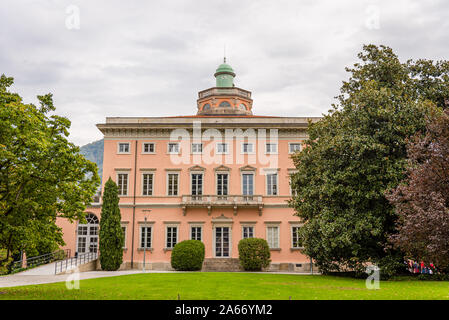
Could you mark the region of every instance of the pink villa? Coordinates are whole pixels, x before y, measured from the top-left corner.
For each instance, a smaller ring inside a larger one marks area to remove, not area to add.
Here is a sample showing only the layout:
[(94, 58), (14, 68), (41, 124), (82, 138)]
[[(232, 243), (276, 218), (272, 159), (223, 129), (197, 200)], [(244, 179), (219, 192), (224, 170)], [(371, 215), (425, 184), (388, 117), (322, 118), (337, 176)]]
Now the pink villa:
[[(200, 240), (206, 245), (204, 271), (239, 271), (238, 244), (242, 238), (255, 237), (266, 239), (270, 247), (272, 261), (269, 269), (274, 271), (309, 272), (311, 268), (310, 258), (301, 253), (301, 244), (296, 233), (302, 224), (288, 203), (292, 193), (288, 179), (295, 169), (290, 155), (302, 148), (307, 135), (308, 120), (316, 121), (320, 118), (261, 116), (253, 115), (251, 92), (234, 86), (235, 73), (225, 60), (215, 72), (216, 86), (199, 92), (196, 115), (167, 117), (107, 117), (105, 123), (96, 125), (104, 135), (104, 155), (102, 185), (111, 177), (119, 187), (122, 227), (125, 237), (122, 269), (142, 268), (145, 254), (145, 269), (150, 270), (171, 270), (170, 261), (171, 252), (176, 243), (190, 239)], [(71, 223), (59, 218), (58, 223), (63, 229), (66, 248), (79, 255), (88, 252), (96, 252), (98, 248), (98, 231), (101, 208), (101, 196), (98, 201), (90, 205), (86, 211), (88, 224)]]

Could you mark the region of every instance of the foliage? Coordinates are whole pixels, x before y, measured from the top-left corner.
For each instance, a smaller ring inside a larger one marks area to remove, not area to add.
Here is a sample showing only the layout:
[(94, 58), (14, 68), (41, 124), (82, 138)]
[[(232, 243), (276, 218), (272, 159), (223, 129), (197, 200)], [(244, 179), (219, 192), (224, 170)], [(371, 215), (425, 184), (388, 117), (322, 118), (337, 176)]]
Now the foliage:
[(55, 245), (63, 245), (62, 231), (56, 224), (56, 217), (64, 217), (73, 220), (83, 219), (85, 207), (89, 204), (99, 184), (96, 166), (79, 154), (79, 148), (67, 140), (69, 134), (70, 122), (67, 118), (51, 114), (55, 109), (51, 94), (38, 96), (40, 107), (30, 104), (24, 104), (19, 94), (10, 92), (8, 88), (13, 84), (13, 79), (2, 75), (0, 79), (0, 247), (7, 250), (6, 259), (22, 250), (28, 253), (44, 251)]
[(239, 259), (240, 263), (245, 270), (250, 271), (260, 271), (264, 268), (268, 267), (271, 261), (270, 258), (270, 250), (267, 242), (265, 239), (257, 238), (247, 238), (239, 241), (238, 247), (239, 253)]
[(305, 223), (299, 232), (305, 248), (305, 253), (313, 258), (322, 272), (353, 270), (363, 272), (368, 262), (380, 265), (383, 273), (394, 273), (396, 267), (401, 266), (401, 253), (392, 248), (386, 248), (389, 236), (395, 232), (394, 224), (397, 219), (394, 209), (385, 196), (385, 191), (397, 186), (404, 177), (407, 165), (406, 139), (419, 131), (425, 130), (425, 120), (430, 111), (443, 106), (444, 97), (448, 96), (448, 81), (449, 63), (424, 60), (401, 62), (391, 49), (384, 46), (366, 45), (358, 56), (362, 60), (346, 70), (351, 74), (348, 81), (343, 82), (338, 102), (321, 121), (311, 123), (308, 129), (309, 138), (306, 142), (307, 147), (292, 157), (297, 169), (291, 180), (292, 188), (298, 194), (290, 202), (296, 213)]
[(197, 271), (202, 269), (202, 267), (205, 255), (205, 246), (201, 241), (197, 240), (187, 240), (177, 243), (173, 249), (171, 256), (171, 265), (175, 270), (182, 271)]
[(410, 160), (409, 164), (408, 175), (404, 182), (386, 196), (394, 206), (400, 218), (397, 224), (397, 234), (392, 235), (391, 239), (394, 246), (404, 251), (408, 258), (417, 261), (422, 261), (426, 264), (434, 263), (439, 270), (449, 269), (449, 108), (442, 113), (436, 114), (427, 126), (426, 134), (419, 133), (412, 138), (408, 145), (408, 156)]
[(104, 187), (103, 203), (101, 213), (99, 238), (100, 262), (102, 270), (111, 271), (118, 270), (123, 261), (123, 249), (124, 237), (121, 226), (121, 215), (119, 207), (118, 187), (110, 177)]

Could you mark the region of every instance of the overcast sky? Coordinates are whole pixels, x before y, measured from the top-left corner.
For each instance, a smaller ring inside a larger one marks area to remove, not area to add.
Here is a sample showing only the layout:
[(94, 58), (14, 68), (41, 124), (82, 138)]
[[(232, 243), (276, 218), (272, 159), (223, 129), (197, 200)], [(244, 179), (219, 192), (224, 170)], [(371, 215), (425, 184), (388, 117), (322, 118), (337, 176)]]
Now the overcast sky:
[(226, 44), (227, 61), (236, 72), (235, 85), (253, 92), (253, 113), (259, 115), (298, 116), (320, 116), (329, 109), (339, 91), (341, 81), (348, 78), (344, 68), (353, 64), (364, 43), (384, 44), (392, 47), (403, 61), (409, 58), (448, 59), (449, 45), (449, 1), (440, 0), (412, 1), (334, 1), (305, 0), (287, 1), (217, 1), (213, 0), (203, 1), (128, 1), (2, 0), (0, 11), (0, 72), (15, 78), (13, 90), (20, 93), (26, 101), (35, 103), (37, 94), (53, 93), (58, 115), (67, 116), (72, 122), (70, 140), (81, 145), (103, 138), (95, 124), (104, 122), (106, 116), (167, 116), (196, 114), (197, 91), (215, 86), (214, 72), (223, 59), (223, 48)]

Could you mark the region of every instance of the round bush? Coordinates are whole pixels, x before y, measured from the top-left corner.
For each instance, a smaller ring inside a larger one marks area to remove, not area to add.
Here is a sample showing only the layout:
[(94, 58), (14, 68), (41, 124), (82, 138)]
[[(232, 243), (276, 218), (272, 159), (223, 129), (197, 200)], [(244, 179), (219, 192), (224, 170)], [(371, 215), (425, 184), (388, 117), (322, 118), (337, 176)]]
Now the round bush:
[(238, 245), (239, 255), (239, 259), (240, 263), (245, 270), (250, 271), (260, 271), (264, 268), (268, 267), (271, 261), (270, 258), (270, 252), (268, 244), (265, 239), (257, 238), (249, 238), (240, 240)]
[(177, 243), (173, 249), (171, 256), (171, 265), (175, 270), (182, 271), (194, 271), (201, 270), (205, 255), (205, 246), (201, 241), (197, 240), (186, 240), (181, 242)]

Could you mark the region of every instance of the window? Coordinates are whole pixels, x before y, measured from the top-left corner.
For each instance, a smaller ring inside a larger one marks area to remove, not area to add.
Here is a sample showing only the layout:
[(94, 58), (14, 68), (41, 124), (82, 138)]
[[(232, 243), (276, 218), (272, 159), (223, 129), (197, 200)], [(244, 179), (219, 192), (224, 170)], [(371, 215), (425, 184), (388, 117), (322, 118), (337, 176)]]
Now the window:
[(168, 226), (166, 230), (166, 248), (172, 248), (176, 245), (177, 241), (177, 227)]
[(294, 153), (301, 150), (301, 144), (299, 143), (290, 143), (289, 146), (289, 151), (290, 153)]
[(224, 101), (220, 103), (219, 106), (220, 107), (227, 107), (225, 108), (230, 107), (231, 107), (230, 103), (226, 101)]
[(155, 151), (155, 144), (153, 143), (144, 143), (143, 146), (143, 153), (154, 153)]
[(168, 146), (168, 153), (179, 153), (179, 143), (169, 143)]
[(253, 238), (254, 236), (254, 227), (252, 226), (243, 226), (242, 229), (242, 238), (244, 239), (249, 238)]
[(242, 183), (243, 190), (243, 195), (253, 195), (253, 190), (254, 186), (253, 179), (254, 181), (254, 176), (251, 172), (251, 174), (243, 174), (242, 177), (243, 182)]
[(277, 174), (268, 174), (266, 175), (267, 179), (267, 195), (277, 195)]
[(225, 196), (228, 195), (228, 174), (226, 173), (218, 173), (217, 176), (217, 195), (221, 196)]
[(228, 147), (227, 143), (218, 143), (217, 146), (217, 153), (227, 153), (228, 151)]
[(128, 187), (128, 174), (122, 173), (117, 175), (118, 195), (121, 196), (125, 196), (127, 195)]
[(201, 241), (202, 239), (202, 227), (198, 226), (192, 226), (191, 229), (191, 240), (197, 240)]
[(125, 250), (126, 248), (126, 233), (127, 227), (125, 226), (120, 227), (122, 228), (123, 238), (123, 242), (122, 246)]
[(277, 153), (277, 144), (273, 143), (267, 143), (266, 146), (266, 153)]
[(251, 153), (255, 152), (253, 150), (253, 144), (251, 143), (243, 143), (242, 146), (242, 153)]
[(153, 174), (151, 173), (144, 173), (142, 176), (142, 195), (147, 196), (151, 196), (153, 193)]
[(167, 194), (170, 196), (174, 196), (178, 195), (178, 181), (179, 175), (177, 174), (168, 174), (168, 187)]
[(151, 248), (152, 229), (152, 227), (147, 227), (143, 226), (140, 228), (141, 232), (141, 237), (140, 248)]
[(204, 175), (200, 173), (198, 174), (191, 174), (191, 186), (192, 196), (201, 196), (202, 194), (203, 176)]
[(194, 153), (202, 153), (203, 148), (203, 144), (201, 143), (192, 143), (192, 147), (191, 152)]
[(300, 248), (302, 247), (302, 243), (301, 239), (299, 235), (299, 232), (300, 226), (292, 226), (291, 231), (292, 229), (292, 248)]
[(267, 229), (267, 241), (270, 248), (279, 248), (279, 226), (268, 226)]
[(130, 151), (130, 144), (128, 143), (119, 143), (118, 146), (118, 153), (129, 153)]

